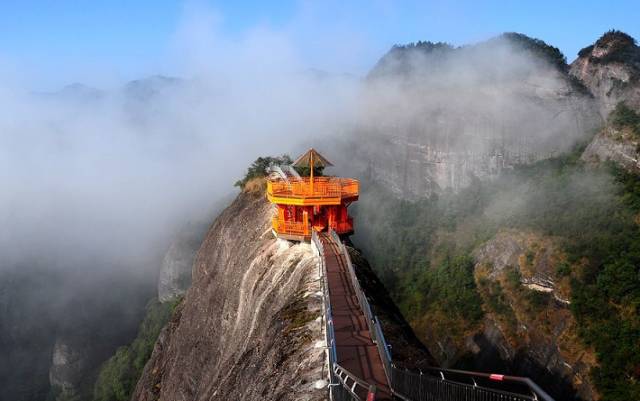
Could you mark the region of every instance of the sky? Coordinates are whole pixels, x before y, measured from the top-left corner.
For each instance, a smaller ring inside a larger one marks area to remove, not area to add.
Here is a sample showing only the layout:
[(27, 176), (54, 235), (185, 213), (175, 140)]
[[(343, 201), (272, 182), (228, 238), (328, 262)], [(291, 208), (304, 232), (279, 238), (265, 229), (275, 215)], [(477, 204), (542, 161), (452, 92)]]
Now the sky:
[(458, 45), (477, 42), (507, 31), (516, 31), (541, 39), (560, 48), (570, 61), (574, 59), (578, 50), (590, 44), (606, 31), (615, 28), (640, 38), (640, 26), (637, 22), (640, 4), (637, 0), (601, 1), (555, 1), (547, 0), (525, 1), (393, 1), (389, 0), (317, 1), (302, 0), (260, 1), (215, 1), (139, 0), (135, 1), (41, 0), (3, 0), (0, 5), (0, 73), (8, 74), (37, 90), (51, 90), (73, 82), (81, 82), (96, 86), (109, 86), (152, 74), (189, 75), (180, 61), (184, 54), (179, 39), (186, 20), (194, 15), (207, 14), (213, 30), (230, 43), (262, 32), (274, 36), (294, 54), (303, 68), (315, 68), (331, 72), (364, 75), (384, 52), (394, 45), (422, 40), (443, 41)]

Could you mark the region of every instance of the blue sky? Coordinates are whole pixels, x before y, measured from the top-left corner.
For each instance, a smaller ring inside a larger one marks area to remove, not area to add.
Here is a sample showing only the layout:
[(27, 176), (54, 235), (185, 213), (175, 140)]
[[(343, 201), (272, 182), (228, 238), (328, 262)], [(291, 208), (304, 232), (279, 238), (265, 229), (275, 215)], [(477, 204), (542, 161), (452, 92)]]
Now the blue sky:
[(177, 33), (189, 23), (186, 10), (205, 10), (215, 16), (216, 34), (229, 43), (240, 41), (249, 33), (261, 28), (285, 39), (305, 66), (337, 72), (364, 74), (391, 45), (421, 40), (444, 41), (457, 45), (480, 41), (505, 31), (515, 31), (539, 38), (560, 48), (571, 62), (579, 49), (591, 43), (608, 29), (617, 28), (640, 39), (640, 2), (631, 0), (611, 1), (480, 1), (339, 1), (193, 1), (187, 2), (167, 0), (108, 1), (62, 0), (2, 0), (0, 9), (0, 71), (16, 73), (36, 87), (53, 87), (76, 81), (94, 84), (123, 81), (155, 73), (184, 74), (176, 59)]

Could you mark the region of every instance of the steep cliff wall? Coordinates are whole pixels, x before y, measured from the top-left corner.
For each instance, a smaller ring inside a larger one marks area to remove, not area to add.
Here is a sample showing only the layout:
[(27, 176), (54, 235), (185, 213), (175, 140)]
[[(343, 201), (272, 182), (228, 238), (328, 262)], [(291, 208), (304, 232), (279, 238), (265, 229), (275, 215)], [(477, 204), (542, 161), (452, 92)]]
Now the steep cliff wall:
[(321, 298), (316, 258), (308, 244), (295, 244), (275, 239), (270, 230), (270, 207), (261, 192), (241, 194), (216, 220), (210, 229), (196, 257), (193, 269), (193, 284), (169, 325), (162, 333), (133, 396), (133, 400), (226, 400), (230, 399), (313, 400), (323, 399), (326, 391), (315, 388), (315, 382), (326, 377), (321, 327)]
[(582, 159), (587, 162), (595, 164), (606, 161), (612, 161), (630, 171), (640, 171), (640, 138), (626, 128), (620, 129), (607, 124), (594, 138), (589, 144), (582, 155)]
[(602, 124), (596, 101), (582, 84), (568, 73), (569, 68), (559, 50), (540, 41), (518, 34), (505, 34), (488, 41), (458, 48), (426, 42), (395, 47), (382, 57), (370, 73), (363, 91), (365, 95), (353, 146), (343, 146), (348, 150), (343, 164), (388, 188), (398, 197), (415, 200), (448, 190), (460, 191), (476, 179), (494, 178), (506, 170), (557, 155), (570, 149), (578, 141), (586, 141)]
[(592, 140), (581, 157), (584, 161), (596, 163), (611, 160), (629, 171), (640, 171), (640, 127), (624, 126), (626, 114), (640, 111), (640, 49), (633, 38), (619, 31), (611, 31), (606, 33), (593, 44), (581, 50), (578, 57), (571, 65), (570, 73), (581, 81), (592, 93), (598, 103), (600, 112), (603, 118), (607, 119), (607, 124)]
[(501, 359), (512, 365), (518, 365), (519, 371), (532, 377), (547, 390), (557, 395), (563, 394), (562, 399), (570, 399), (573, 392), (568, 383), (574, 388), (581, 399), (593, 399), (597, 396), (589, 375), (590, 369), (597, 364), (594, 350), (585, 346), (578, 336), (578, 325), (569, 308), (571, 296), (570, 279), (570, 267), (556, 239), (518, 230), (503, 230), (474, 252), (475, 260), (474, 277), (483, 302), (484, 316), (480, 331), (467, 341), (466, 348), (475, 355), (476, 360), (480, 363), (487, 359)]

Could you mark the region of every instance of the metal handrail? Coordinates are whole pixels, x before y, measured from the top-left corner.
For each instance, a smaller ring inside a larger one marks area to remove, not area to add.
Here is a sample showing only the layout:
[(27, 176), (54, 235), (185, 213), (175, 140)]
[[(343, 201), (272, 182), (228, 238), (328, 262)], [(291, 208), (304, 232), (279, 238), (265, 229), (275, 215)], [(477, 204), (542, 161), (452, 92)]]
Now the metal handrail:
[[(349, 371), (338, 364), (334, 362), (334, 373), (342, 383), (343, 387), (345, 387), (352, 395), (356, 400), (361, 400), (356, 391), (356, 386), (360, 387), (369, 394), (373, 394), (374, 398), (377, 391), (376, 387), (359, 378), (354, 374)], [(349, 384), (349, 380), (353, 381)]]
[[(509, 397), (500, 399), (553, 401), (555, 400), (529, 378), (524, 377), (475, 372), (451, 369), (431, 368), (424, 369), (439, 373), (439, 379), (418, 373), (403, 372), (395, 366), (379, 320), (374, 314), (357, 278), (350, 256), (346, 247), (334, 230), (330, 230), (330, 234), (335, 243), (339, 245), (340, 250), (345, 257), (351, 280), (359, 303), (367, 318), (367, 323), (373, 340), (376, 344), (381, 359), (383, 363), (383, 367), (392, 392), (399, 397), (408, 401), (413, 401), (414, 399), (408, 398), (394, 382), (394, 374), (411, 374), (416, 375), (426, 382), (437, 380), (452, 388), (446, 391), (454, 391), (454, 388), (461, 389), (468, 388), (482, 392), (489, 400), (491, 396), (500, 397)], [(514, 393), (487, 387), (479, 386), (473, 378), (480, 378), (498, 382), (523, 384), (528, 388), (532, 396)], [(444, 374), (462, 375), (470, 378), (472, 384), (446, 379)]]
[(385, 356), (381, 348), (388, 348), (382, 336), (382, 342), (377, 339), (382, 333), (381, 327), (376, 326), (377, 318), (373, 314), (370, 304), (367, 299), (356, 275), (354, 267), (347, 249), (340, 239), (337, 233), (331, 229), (330, 234), (332, 238), (339, 246), (347, 263), (347, 266), (351, 280), (353, 286), (360, 306), (365, 315), (368, 328), (372, 338), (378, 349), (383, 366), (388, 382), (391, 383), (391, 373), (389, 368), (390, 360), (385, 360)]
[(314, 230), (312, 233), (312, 242), (316, 247), (320, 257), (320, 272), (323, 297), (323, 304), (325, 311), (325, 341), (328, 347), (329, 365), (329, 376), (331, 384), (335, 384), (335, 378), (332, 366), (337, 360), (337, 352), (335, 344), (335, 334), (333, 328), (333, 318), (330, 300), (328, 296), (328, 287), (326, 269), (324, 258), (324, 246)]
[(546, 401), (554, 401), (554, 399), (528, 377), (524, 377), (498, 374), (492, 373), (488, 373), (451, 369), (428, 367), (424, 370), (426, 370), (440, 373), (440, 377), (445, 377), (444, 374), (462, 375), (471, 378), (472, 382), (475, 383), (474, 378), (481, 378), (496, 382), (515, 383), (519, 383), (527, 386), (534, 396), (538, 399)]

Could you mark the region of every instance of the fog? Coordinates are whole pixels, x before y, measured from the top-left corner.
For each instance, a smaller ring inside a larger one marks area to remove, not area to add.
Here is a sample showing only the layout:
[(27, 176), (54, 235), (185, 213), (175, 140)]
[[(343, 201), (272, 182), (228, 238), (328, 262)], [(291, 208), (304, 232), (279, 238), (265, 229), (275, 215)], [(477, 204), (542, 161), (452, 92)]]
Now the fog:
[(217, 33), (215, 15), (187, 10), (170, 46), (182, 62), (180, 78), (148, 77), (108, 89), (95, 89), (78, 84), (50, 93), (35, 92), (0, 80), (0, 165), (3, 189), (0, 195), (0, 245), (4, 264), (10, 265), (27, 256), (46, 254), (48, 259), (109, 260), (115, 265), (135, 266), (156, 247), (166, 246), (167, 239), (185, 222), (205, 217), (216, 200), (233, 191), (233, 183), (241, 177), (249, 163), (258, 156), (299, 150), (298, 142), (336, 131), (351, 112), (356, 80), (348, 77), (326, 75), (306, 69), (286, 36), (266, 29), (255, 29), (232, 41)]
[[(12, 279), (0, 280), (0, 304), (19, 313), (0, 315), (0, 327), (11, 327), (9, 349), (19, 349), (10, 341), (27, 341), (34, 332), (45, 337), (31, 352), (38, 354), (45, 371), (32, 381), (45, 383), (55, 331), (91, 333), (86, 327), (116, 327), (110, 346), (121, 345), (133, 336), (145, 301), (153, 296), (158, 266), (173, 237), (189, 222), (210, 223), (219, 204), (236, 190), (233, 185), (257, 156), (288, 154), (295, 156), (307, 146), (316, 146), (340, 167), (338, 171), (357, 176), (375, 161), (376, 177), (405, 183), (399, 192), (430, 193), (411, 189), (412, 181), (435, 181), (439, 189), (451, 188), (451, 173), (484, 177), (499, 153), (509, 163), (527, 162), (569, 149), (594, 127), (591, 100), (577, 91), (557, 69), (502, 39), (460, 49), (415, 50), (401, 56), (395, 49), (368, 77), (314, 69), (294, 27), (309, 19), (309, 15), (281, 30), (259, 25), (232, 36), (220, 32), (221, 17), (213, 10), (187, 6), (168, 47), (167, 64), (134, 80), (82, 82), (45, 92), (3, 67), (0, 71), (0, 279), (19, 273), (35, 282), (17, 287)], [(327, 65), (340, 65), (335, 59), (350, 54), (363, 54), (359, 46), (346, 39), (343, 43), (320, 43)], [(10, 356), (14, 368), (6, 382), (13, 384), (31, 372), (33, 362), (28, 355)], [(74, 309), (93, 297), (99, 297), (81, 311)], [(329, 35), (330, 40), (341, 40), (343, 36)], [(24, 300), (35, 301), (20, 309)]]
[(371, 72), (367, 89), (365, 114), (360, 120), (373, 123), (366, 126), (367, 131), (393, 132), (397, 135), (406, 135), (442, 150), (475, 153), (491, 152), (498, 148), (516, 151), (520, 148), (530, 153), (540, 153), (539, 158), (566, 151), (579, 140), (583, 140), (590, 127), (594, 128), (592, 100), (557, 66), (551, 50), (527, 49), (532, 44), (516, 34), (508, 34), (478, 44), (455, 48), (442, 44), (420, 44), (403, 49), (395, 47)]
[[(220, 17), (212, 10), (188, 4), (167, 46), (167, 63), (132, 80), (103, 80), (97, 70), (95, 78), (52, 89), (40, 89), (16, 69), (0, 68), (0, 315), (0, 354), (4, 355), (0, 375), (1, 395), (14, 399), (45, 399), (49, 392), (49, 372), (54, 344), (65, 344), (81, 358), (83, 374), (88, 378), (120, 346), (129, 343), (135, 335), (148, 300), (155, 296), (157, 275), (165, 253), (174, 237), (190, 223), (207, 226), (228, 197), (239, 190), (233, 186), (256, 157), (302, 151), (303, 142), (335, 133), (351, 118), (358, 79), (314, 70), (303, 59), (292, 37), (283, 30), (257, 26), (234, 36), (222, 33)], [(38, 73), (65, 76), (67, 71), (42, 71)], [(80, 392), (90, 392), (92, 384), (84, 381)], [(91, 71), (84, 71), (81, 77), (91, 77)]]

